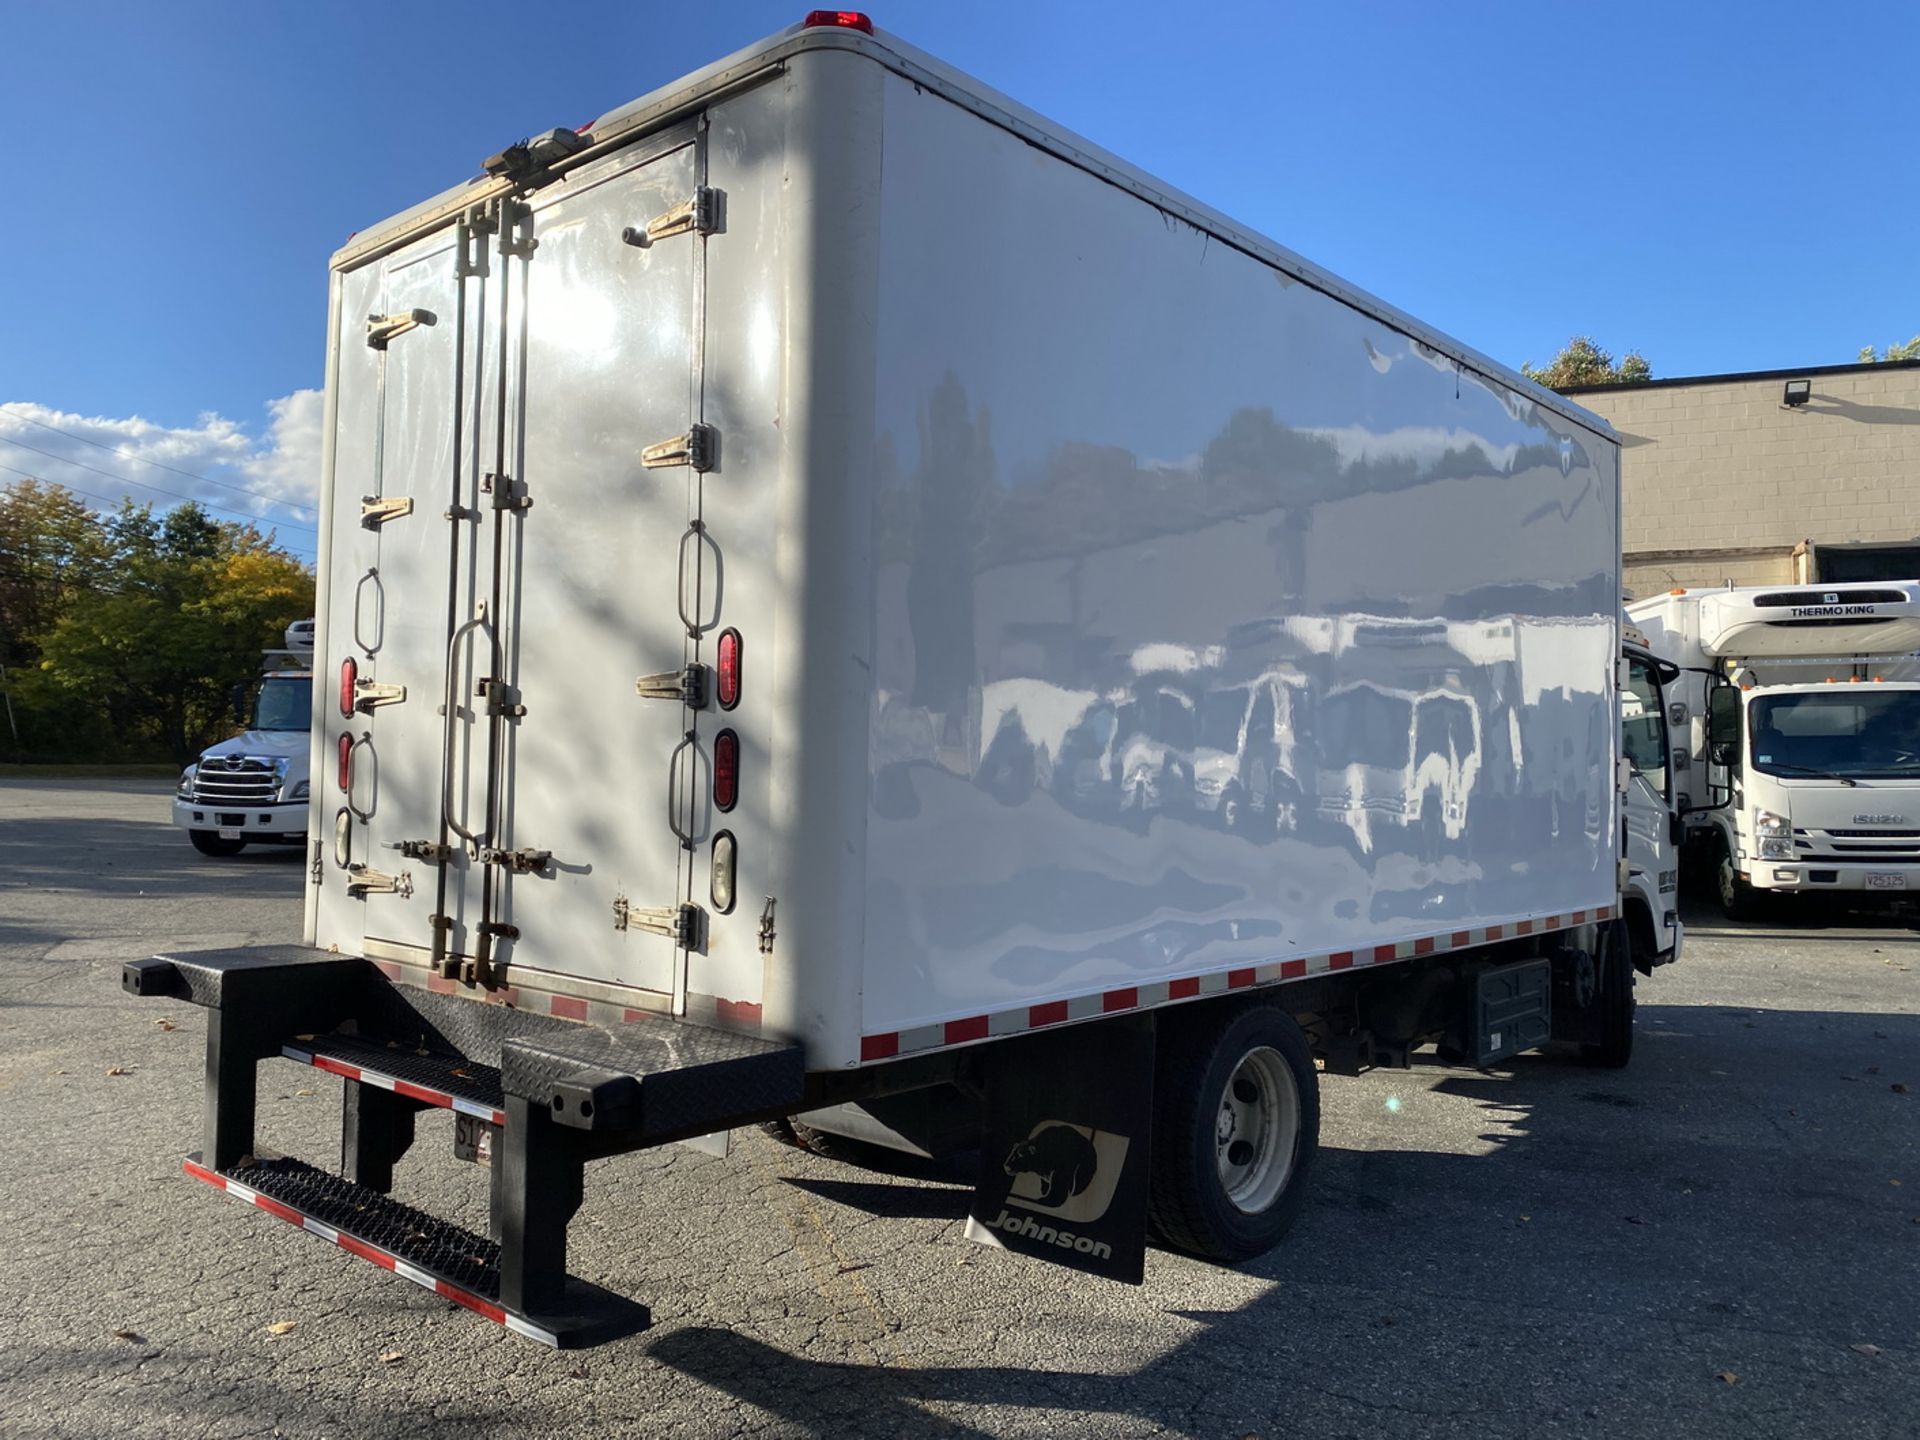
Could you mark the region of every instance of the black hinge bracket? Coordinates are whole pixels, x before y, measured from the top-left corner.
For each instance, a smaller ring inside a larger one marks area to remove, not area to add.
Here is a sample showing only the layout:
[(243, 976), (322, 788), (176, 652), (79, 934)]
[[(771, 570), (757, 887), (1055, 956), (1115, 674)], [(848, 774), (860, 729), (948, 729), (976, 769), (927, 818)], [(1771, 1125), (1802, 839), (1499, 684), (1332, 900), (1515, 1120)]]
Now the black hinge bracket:
[(489, 472), (483, 479), (481, 490), (491, 497), (491, 505), (494, 510), (524, 510), (530, 508), (533, 502), (525, 492), (525, 487), (508, 476)]
[(366, 343), (369, 347), (378, 350), (385, 350), (391, 340), (418, 327), (435, 325), (438, 317), (431, 311), (421, 307), (387, 314), (369, 314), (367, 321)]
[(539, 135), (518, 141), (482, 162), (483, 172), (503, 178), (524, 189), (536, 189), (558, 178), (552, 167), (593, 144), (591, 135), (564, 128), (556, 128)]
[(719, 438), (717, 428), (697, 422), (682, 434), (647, 447), (641, 451), (642, 466), (649, 469), (688, 466), (700, 473), (714, 468), (717, 458)]
[(476, 697), (484, 699), (486, 713), (512, 719), (523, 718), (528, 711), (524, 703), (520, 703), (518, 690), (503, 681), (490, 677), (481, 677), (476, 685)]
[(693, 663), (680, 670), (663, 672), (639, 677), (635, 683), (635, 693), (642, 698), (677, 700), (686, 707), (697, 710), (705, 708), (708, 694), (708, 669), (703, 664)]

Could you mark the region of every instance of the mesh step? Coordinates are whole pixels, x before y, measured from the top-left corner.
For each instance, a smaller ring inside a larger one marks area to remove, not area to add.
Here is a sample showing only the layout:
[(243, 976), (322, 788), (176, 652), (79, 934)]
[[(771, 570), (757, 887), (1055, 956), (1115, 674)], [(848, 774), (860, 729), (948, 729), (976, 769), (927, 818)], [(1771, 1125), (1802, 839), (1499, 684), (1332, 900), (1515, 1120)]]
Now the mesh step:
[(469, 1114), (498, 1125), (505, 1125), (500, 1070), (450, 1054), (418, 1050), (355, 1036), (326, 1034), (296, 1037), (281, 1048), (283, 1056), (347, 1078), (387, 1089), (422, 1102)]
[(645, 1329), (651, 1320), (645, 1307), (570, 1276), (566, 1282), (567, 1315), (525, 1317), (500, 1306), (499, 1244), (388, 1197), (292, 1158), (262, 1153), (223, 1173), (202, 1164), (198, 1154), (187, 1157), (185, 1172), (524, 1336), (556, 1348), (572, 1348), (600, 1343)]

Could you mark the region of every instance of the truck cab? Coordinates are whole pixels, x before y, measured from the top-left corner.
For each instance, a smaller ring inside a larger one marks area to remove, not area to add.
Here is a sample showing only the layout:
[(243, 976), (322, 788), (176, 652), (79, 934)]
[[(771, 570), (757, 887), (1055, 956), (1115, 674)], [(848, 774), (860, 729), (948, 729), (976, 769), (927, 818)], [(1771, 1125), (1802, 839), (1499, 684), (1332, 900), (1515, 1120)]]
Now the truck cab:
[(1729, 918), (1749, 918), (1766, 893), (1842, 892), (1897, 898), (1920, 886), (1920, 664), (1920, 581), (1726, 590), (1691, 595), (1683, 590), (1632, 606), (1662, 656), (1682, 668), (1681, 700), (1676, 710), (1687, 730), (1672, 752), (1673, 765), (1689, 776), (1682, 799), (1690, 842), (1706, 852), (1718, 901)]
[[(238, 854), (249, 843), (304, 844), (307, 835), (312, 697), (311, 620), (289, 628), (287, 648), (266, 651), (262, 675), (236, 695), (236, 711), (246, 730), (209, 748), (181, 774), (172, 808), (172, 823), (187, 831), (191, 843), (203, 854), (220, 858)], [(293, 630), (305, 625), (303, 648)]]

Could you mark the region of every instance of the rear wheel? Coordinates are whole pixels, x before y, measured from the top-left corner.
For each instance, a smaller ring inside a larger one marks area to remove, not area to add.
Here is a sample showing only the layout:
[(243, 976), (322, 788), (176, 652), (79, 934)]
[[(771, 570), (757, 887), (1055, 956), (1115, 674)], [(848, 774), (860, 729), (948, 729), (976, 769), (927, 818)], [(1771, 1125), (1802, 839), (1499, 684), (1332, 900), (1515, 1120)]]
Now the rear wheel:
[(1149, 1208), (1155, 1230), (1170, 1245), (1212, 1259), (1239, 1262), (1270, 1250), (1293, 1224), (1304, 1201), (1307, 1177), (1317, 1150), (1319, 1115), (1317, 1075), (1306, 1039), (1290, 1015), (1265, 1003), (1215, 1011), (1211, 1007), (1167, 1017), (1157, 1043), (1155, 1110)]
[(204, 855), (215, 857), (230, 857), (241, 852), (245, 846), (245, 840), (223, 838), (214, 830), (189, 830), (189, 838), (195, 849)]

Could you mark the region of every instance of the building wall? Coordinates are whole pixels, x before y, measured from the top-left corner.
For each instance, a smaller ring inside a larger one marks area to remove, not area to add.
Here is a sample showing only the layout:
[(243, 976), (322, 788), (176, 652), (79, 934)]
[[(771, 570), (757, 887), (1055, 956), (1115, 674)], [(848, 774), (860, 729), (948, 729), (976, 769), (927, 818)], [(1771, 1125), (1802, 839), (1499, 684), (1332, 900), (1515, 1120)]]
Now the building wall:
[(1782, 404), (1787, 371), (1579, 390), (1570, 397), (1611, 421), (1621, 435), (1626, 586), (1635, 597), (1677, 585), (1789, 583), (1797, 579), (1791, 553), (1804, 540), (1825, 544), (1913, 540), (1920, 532), (1920, 363), (1810, 369), (1811, 401), (1799, 407)]

